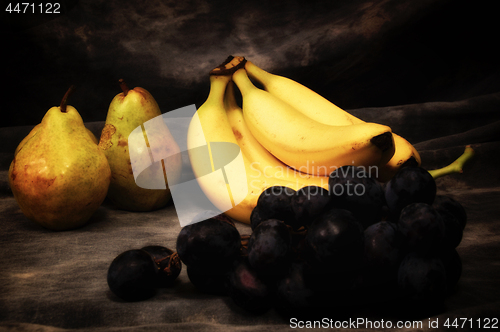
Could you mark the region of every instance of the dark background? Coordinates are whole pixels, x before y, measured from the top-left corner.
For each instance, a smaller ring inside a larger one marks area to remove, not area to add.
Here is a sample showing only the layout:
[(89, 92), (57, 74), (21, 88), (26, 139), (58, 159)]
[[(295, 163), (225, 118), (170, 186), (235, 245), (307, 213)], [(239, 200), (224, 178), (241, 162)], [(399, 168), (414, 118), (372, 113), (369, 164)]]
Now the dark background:
[(273, 1), (264, 5), (257, 1), (105, 1), (61, 1), (61, 14), (21, 14), (2, 11), (3, 70), (2, 81), (2, 127), (38, 124), (48, 108), (57, 105), (70, 85), (75, 84), (77, 89), (68, 102), (77, 108), (85, 122), (104, 121), (109, 103), (120, 90), (116, 81), (122, 77), (132, 86), (142, 86), (151, 92), (164, 112), (195, 103), (198, 107), (208, 94), (208, 72), (230, 55), (243, 55), (264, 69), (288, 76), (314, 89), (344, 109), (378, 107), (435, 101), (454, 101), (500, 91), (497, 6), (491, 1), (442, 0), (330, 1)]
[[(243, 55), (266, 70), (287, 76), (310, 87), (363, 120), (386, 124), (413, 144), (421, 155), (423, 168), (434, 169), (452, 163), (470, 143), (476, 154), (461, 173), (436, 179), (438, 193), (456, 198), (467, 210), (468, 218), (462, 241), (457, 249), (463, 264), (463, 271), (458, 285), (445, 300), (444, 306), (424, 314), (400, 302), (381, 299), (347, 309), (344, 316), (331, 306), (342, 305), (334, 296), (319, 314), (334, 319), (366, 317), (376, 321), (416, 319), (427, 323), (429, 317), (440, 322), (439, 329), (422, 328), (411, 331), (450, 331), (443, 325), (448, 318), (500, 318), (499, 256), (500, 248), (500, 171), (500, 84), (497, 7), (494, 1), (398, 0), (275, 1), (264, 4), (257, 1), (127, 1), (84, 0), (62, 2), (63, 15), (18, 14), (1, 11), (2, 67), (0, 150), (0, 330), (97, 332), (123, 330), (146, 331), (291, 331), (288, 318), (271, 310), (259, 316), (249, 315), (226, 296), (213, 296), (199, 292), (189, 280), (185, 265), (174, 287), (161, 290), (150, 300), (126, 304), (111, 293), (105, 280), (110, 262), (124, 250), (159, 244), (174, 249), (181, 228), (173, 204), (159, 210), (141, 213), (122, 211), (105, 202), (83, 228), (65, 232), (49, 231), (29, 220), (22, 214), (8, 184), (8, 170), (18, 143), (52, 106), (57, 106), (70, 84), (78, 87), (68, 102), (77, 108), (89, 128), (100, 134), (111, 99), (119, 92), (118, 79), (124, 78), (130, 86), (141, 86), (151, 92), (164, 112), (195, 103), (198, 107), (207, 98), (209, 86), (208, 72), (231, 55)], [(249, 225), (236, 223), (241, 235), (251, 234)]]

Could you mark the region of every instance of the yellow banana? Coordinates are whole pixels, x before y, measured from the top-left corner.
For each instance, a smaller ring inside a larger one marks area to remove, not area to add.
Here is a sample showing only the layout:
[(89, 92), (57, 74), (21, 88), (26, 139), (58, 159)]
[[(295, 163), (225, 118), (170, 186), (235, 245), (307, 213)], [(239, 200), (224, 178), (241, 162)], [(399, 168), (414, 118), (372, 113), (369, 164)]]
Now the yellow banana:
[[(193, 171), (202, 190), (206, 196), (216, 207), (222, 211), (226, 211), (234, 207), (236, 201), (240, 201), (234, 197), (247, 196), (247, 187), (239, 185), (242, 181), (246, 181), (245, 176), (245, 169), (241, 167), (224, 167), (224, 176), (218, 176), (217, 172), (222, 172), (222, 170), (216, 170), (214, 163), (214, 150), (218, 143), (231, 143), (237, 146), (237, 143), (228, 121), (224, 106), (224, 95), (227, 85), (230, 80), (230, 76), (214, 75), (210, 75), (210, 90), (208, 98), (198, 109), (191, 120), (188, 130), (187, 139), (187, 143), (188, 153)], [(232, 144), (226, 144), (227, 152), (229, 155)], [(233, 186), (229, 186), (229, 178), (234, 181)], [(228, 160), (234, 159), (228, 156)]]
[(232, 218), (246, 223), (250, 223), (250, 214), (257, 203), (257, 199), (264, 190), (271, 186), (285, 186), (297, 190), (306, 186), (318, 186), (328, 189), (328, 176), (316, 176), (296, 171), (280, 161), (265, 149), (252, 135), (244, 120), (243, 111), (236, 102), (234, 95), (234, 87), (232, 83), (229, 83), (226, 93), (225, 100), (226, 113), (233, 132), (242, 152), (245, 163), (246, 174), (250, 191), (247, 197), (231, 211), (227, 212)]
[[(247, 60), (245, 64), (245, 68), (249, 76), (261, 84), (265, 90), (280, 99), (292, 105), (296, 110), (321, 123), (340, 126), (364, 123), (364, 121), (347, 112), (312, 90), (295, 81), (288, 78), (270, 73), (266, 71)], [(417, 150), (407, 140), (393, 132), (395, 150), (394, 154), (388, 162), (379, 166), (378, 179), (383, 182), (387, 181), (399, 170), (402, 165), (410, 163), (421, 165), (421, 159)]]
[(406, 166), (421, 166), (421, 159), (420, 155), (414, 146), (410, 143), (404, 138), (398, 135), (393, 133), (394, 142), (395, 150), (393, 157), (386, 163), (379, 166), (378, 175), (378, 180), (382, 182), (386, 182), (390, 180), (397, 172), (401, 167)]
[[(296, 190), (308, 185), (317, 185), (328, 189), (328, 177), (320, 177), (303, 174), (292, 169), (280, 162), (266, 150), (251, 136), (242, 118), (241, 110), (235, 101), (233, 87), (229, 86), (225, 94), (231, 75), (210, 75), (210, 92), (208, 98), (198, 109), (190, 123), (187, 138), (188, 151), (193, 171), (202, 190), (209, 200), (219, 209), (232, 219), (245, 223), (250, 223), (250, 215), (257, 202), (258, 197), (268, 187), (277, 185), (289, 187)], [(216, 171), (214, 164), (214, 146), (221, 142), (239, 144), (244, 167), (234, 168), (225, 167), (227, 182), (219, 177), (207, 176), (210, 171)], [(204, 146), (208, 146), (208, 150), (211, 157), (207, 159), (207, 153), (200, 152)], [(227, 202), (227, 192), (231, 198), (231, 207)]]
[(271, 153), (283, 162), (301, 172), (316, 175), (328, 175), (337, 168), (346, 165), (362, 166), (366, 168), (389, 162), (394, 152), (394, 146), (391, 129), (383, 125), (372, 123), (363, 123), (346, 126), (331, 126), (316, 121), (296, 110), (288, 104), (266, 91), (257, 88), (248, 77), (245, 69), (239, 69), (233, 75), (233, 79), (242, 94), (243, 102), (242, 108), (245, 121), (254, 137)]

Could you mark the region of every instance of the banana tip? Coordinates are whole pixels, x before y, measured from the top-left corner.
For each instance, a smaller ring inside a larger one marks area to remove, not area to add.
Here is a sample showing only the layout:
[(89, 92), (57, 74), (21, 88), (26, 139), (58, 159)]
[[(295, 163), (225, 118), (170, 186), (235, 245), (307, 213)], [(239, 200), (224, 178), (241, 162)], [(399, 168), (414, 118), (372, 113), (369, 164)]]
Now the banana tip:
[(390, 132), (385, 132), (385, 133), (372, 137), (370, 141), (373, 144), (383, 151), (385, 151), (391, 148), (392, 148), (393, 144), (392, 133)]

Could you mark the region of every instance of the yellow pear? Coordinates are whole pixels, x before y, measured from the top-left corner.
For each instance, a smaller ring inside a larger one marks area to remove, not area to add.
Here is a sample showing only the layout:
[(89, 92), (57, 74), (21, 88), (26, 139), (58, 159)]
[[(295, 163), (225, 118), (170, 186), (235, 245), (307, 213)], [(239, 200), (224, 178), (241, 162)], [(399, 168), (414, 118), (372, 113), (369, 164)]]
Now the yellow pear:
[[(104, 152), (111, 168), (112, 177), (108, 193), (108, 198), (117, 208), (130, 211), (150, 211), (165, 207), (171, 199), (171, 193), (168, 183), (166, 174), (169, 174), (169, 180), (178, 180), (182, 169), (182, 162), (179, 148), (162, 118), (160, 108), (151, 94), (143, 88), (139, 87), (129, 89), (124, 80), (119, 80), (123, 92), (116, 95), (110, 103), (105, 124), (100, 137), (99, 145)], [(140, 174), (134, 174), (131, 155), (136, 156), (141, 155), (147, 157), (140, 163), (147, 163)], [(145, 124), (155, 122), (156, 125), (146, 131)], [(142, 144), (129, 144), (129, 137), (135, 142), (142, 142)], [(138, 186), (138, 183), (146, 183), (153, 182), (149, 185)], [(159, 157), (155, 160), (151, 160), (149, 155)], [(144, 129), (138, 131), (138, 127)]]
[(109, 165), (105, 156), (89, 133), (80, 115), (75, 108), (67, 104), (67, 98), (73, 89), (70, 88), (61, 102), (60, 106), (50, 108), (43, 118), (40, 124), (35, 127), (17, 147), (14, 158), (9, 169), (9, 184), (22, 212), (26, 217), (51, 230), (65, 230), (77, 228), (85, 224), (105, 199), (110, 181), (111, 173)]
[[(41, 123), (33, 127), (31, 131), (29, 132), (27, 136), (23, 138), (23, 139), (18, 145), (16, 149), (14, 154), (17, 155), (18, 152), (31, 137), (34, 136), (39, 129), (41, 125)], [(92, 141), (96, 144), (98, 144), (98, 141), (92, 131), (86, 128), (88, 134)]]

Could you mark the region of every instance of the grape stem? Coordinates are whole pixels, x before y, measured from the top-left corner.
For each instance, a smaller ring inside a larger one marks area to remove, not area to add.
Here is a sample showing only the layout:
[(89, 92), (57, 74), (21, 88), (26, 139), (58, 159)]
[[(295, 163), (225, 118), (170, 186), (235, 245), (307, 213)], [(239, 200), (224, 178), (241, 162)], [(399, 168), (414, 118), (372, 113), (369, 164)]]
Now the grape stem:
[(455, 173), (463, 173), (463, 166), (474, 156), (475, 152), (472, 148), (471, 145), (467, 145), (463, 154), (457, 159), (449, 165), (442, 168), (437, 169), (428, 171), (434, 179), (447, 175)]
[(250, 235), (241, 235), (241, 239), (240, 256), (242, 257), (244, 257), (248, 256), (247, 249), (248, 251), (248, 245), (250, 237)]
[(168, 274), (170, 275), (172, 272), (172, 267), (174, 267), (178, 269), (180, 268), (181, 261), (179, 256), (177, 252), (175, 252), (170, 255), (163, 258), (155, 260), (156, 263), (158, 264), (165, 260), (169, 260), (167, 267), (164, 268), (164, 271)]

